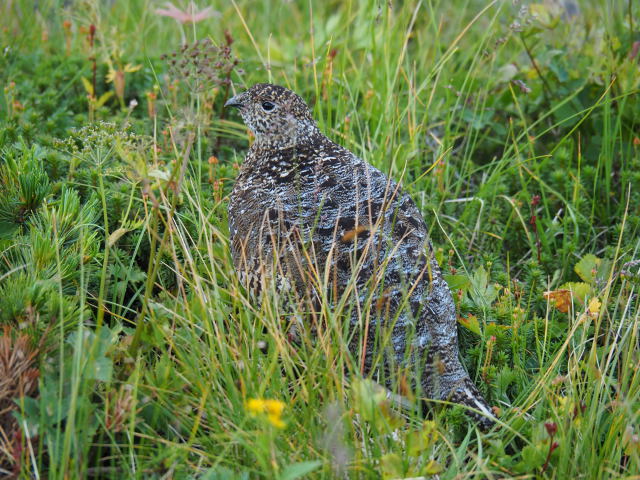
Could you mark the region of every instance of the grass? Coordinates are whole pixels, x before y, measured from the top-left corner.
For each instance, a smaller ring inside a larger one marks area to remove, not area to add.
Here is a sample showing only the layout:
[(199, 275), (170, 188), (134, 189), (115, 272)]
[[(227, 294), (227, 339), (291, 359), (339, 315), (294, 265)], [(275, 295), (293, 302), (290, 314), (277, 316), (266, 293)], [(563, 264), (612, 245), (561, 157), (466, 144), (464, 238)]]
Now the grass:
[[(0, 469), (19, 478), (407, 478), (637, 478), (640, 471), (639, 276), (640, 239), (639, 12), (637, 1), (567, 2), (578, 9), (544, 3), (472, 0), (405, 2), (211, 2), (218, 15), (194, 24), (156, 15), (159, 2), (39, 1), (17, 0), (0, 5), (0, 80), (4, 94), (0, 104), (0, 323), (5, 328), (0, 356), (6, 366), (11, 351), (22, 364), (0, 370)], [(403, 183), (425, 216), (439, 259), (458, 304), (462, 357), (471, 375), (499, 416), (499, 425), (486, 434), (475, 429), (458, 406), (437, 408), (425, 419), (415, 411), (397, 412), (369, 381), (358, 380), (346, 347), (340, 311), (326, 306), (321, 319), (328, 328), (296, 345), (286, 337), (287, 322), (274, 291), (257, 303), (237, 283), (229, 254), (226, 201), (249, 140), (245, 127), (221, 107), (232, 92), (262, 80), (289, 86), (308, 100), (321, 128), (331, 137)], [(181, 66), (180, 44), (208, 39), (230, 51), (199, 45), (193, 64)], [(36, 368), (38, 389), (26, 388), (15, 375)]]

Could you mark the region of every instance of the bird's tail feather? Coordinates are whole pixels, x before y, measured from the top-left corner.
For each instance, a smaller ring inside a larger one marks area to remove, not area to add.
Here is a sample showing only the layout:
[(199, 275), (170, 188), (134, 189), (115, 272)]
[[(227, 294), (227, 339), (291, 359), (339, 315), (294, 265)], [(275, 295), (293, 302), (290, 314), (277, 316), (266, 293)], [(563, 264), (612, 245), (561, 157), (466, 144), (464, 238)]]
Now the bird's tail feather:
[(449, 400), (464, 406), (469, 407), (467, 413), (472, 419), (476, 421), (483, 430), (489, 430), (495, 423), (496, 419), (490, 407), (482, 395), (468, 376), (456, 388), (452, 390), (449, 396)]

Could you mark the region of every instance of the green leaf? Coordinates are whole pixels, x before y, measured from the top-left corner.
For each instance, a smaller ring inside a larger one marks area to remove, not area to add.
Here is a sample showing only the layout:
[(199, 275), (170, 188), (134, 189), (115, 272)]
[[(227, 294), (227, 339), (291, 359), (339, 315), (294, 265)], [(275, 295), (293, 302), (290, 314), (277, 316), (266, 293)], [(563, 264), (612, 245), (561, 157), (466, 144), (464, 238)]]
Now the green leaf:
[(292, 464), (284, 468), (280, 477), (281, 480), (294, 480), (302, 477), (310, 473), (319, 468), (322, 464), (322, 462), (318, 460), (313, 461), (308, 461)]
[(523, 462), (528, 470), (530, 471), (541, 466), (545, 460), (545, 453), (540, 447), (529, 445), (524, 447), (522, 451), (522, 456)]
[(105, 357), (96, 358), (94, 365), (93, 378), (99, 381), (107, 382), (111, 380), (113, 365), (111, 359)]
[(452, 291), (462, 290), (465, 294), (471, 286), (471, 281), (467, 275), (455, 274), (444, 274), (443, 277)]
[(207, 470), (207, 471), (197, 478), (200, 480), (248, 480), (249, 477), (248, 472), (237, 473), (225, 467), (220, 467), (212, 469)]
[(383, 478), (400, 478), (405, 475), (403, 462), (401, 458), (398, 454), (394, 453), (389, 453), (384, 455), (380, 459), (380, 466), (383, 474)]
[(477, 335), (481, 335), (481, 330), (479, 322), (476, 316), (471, 314), (465, 317), (459, 317), (458, 322), (463, 326), (469, 330), (477, 334)]
[(546, 26), (551, 22), (552, 15), (550, 11), (549, 6), (542, 3), (535, 3), (529, 5), (529, 9), (531, 14), (536, 16), (538, 21)]
[(498, 290), (493, 284), (489, 284), (489, 275), (484, 266), (480, 266), (474, 273), (470, 280), (471, 284), (470, 294), (474, 303), (480, 307), (489, 307), (498, 295)]
[(14, 401), (18, 406), (18, 408), (23, 407), (22, 412), (18, 410), (12, 413), (18, 421), (18, 423), (22, 430), (26, 427), (26, 431), (23, 433), (28, 433), (29, 438), (33, 438), (39, 434), (40, 428), (40, 401), (41, 400), (26, 396), (20, 399), (15, 399)]
[(148, 174), (148, 176), (162, 180), (168, 181), (169, 180), (171, 176), (169, 172), (163, 170), (157, 169), (153, 169), (155, 170), (151, 170)]
[(602, 261), (601, 259), (592, 254), (587, 254), (575, 265), (574, 270), (583, 281), (591, 285), (595, 283), (596, 276), (599, 267)]
[(113, 95), (113, 91), (108, 91), (101, 95), (100, 97), (96, 102), (95, 104), (96, 108), (102, 107)]
[(575, 303), (576, 298), (581, 304), (584, 304), (586, 299), (591, 296), (592, 290), (592, 286), (586, 283), (582, 282), (568, 282), (559, 287), (561, 288), (559, 289), (568, 290), (571, 292), (571, 296)]
[(406, 443), (409, 454), (413, 457), (417, 457), (434, 445), (438, 438), (438, 434), (435, 422), (431, 421), (425, 421), (421, 430), (411, 432), (407, 437)]
[(507, 82), (514, 78), (517, 75), (518, 71), (517, 67), (512, 63), (508, 63), (499, 68), (497, 73), (498, 79), (502, 82)]
[(425, 467), (424, 472), (427, 475), (436, 475), (442, 472), (443, 471), (443, 467), (436, 461), (432, 459), (428, 463)]
[(90, 96), (93, 96), (94, 92), (93, 91), (93, 87), (91, 83), (87, 78), (83, 77), (81, 77), (81, 80), (86, 91)]
[(369, 379), (356, 379), (352, 384), (352, 392), (355, 410), (358, 412), (363, 420), (368, 422), (379, 431), (387, 432), (404, 424), (404, 418), (394, 412), (387, 397), (387, 390), (383, 387), (374, 381)]

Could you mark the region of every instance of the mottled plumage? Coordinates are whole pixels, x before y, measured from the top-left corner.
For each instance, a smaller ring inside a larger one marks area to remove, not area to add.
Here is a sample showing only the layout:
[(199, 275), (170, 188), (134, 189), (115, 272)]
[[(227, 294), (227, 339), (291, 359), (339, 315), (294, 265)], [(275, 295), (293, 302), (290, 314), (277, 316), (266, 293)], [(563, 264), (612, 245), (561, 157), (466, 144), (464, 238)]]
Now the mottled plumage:
[[(455, 307), (451, 294), (434, 257), (424, 221), (414, 202), (393, 180), (346, 149), (329, 140), (318, 128), (305, 102), (296, 94), (282, 87), (268, 84), (258, 84), (228, 101), (226, 105), (238, 107), (244, 121), (256, 137), (247, 154), (231, 196), (229, 215), (233, 260), (241, 280), (256, 294), (270, 281), (289, 296), (296, 308), (307, 311), (317, 305), (322, 294), (335, 301), (347, 291), (357, 302), (350, 319), (354, 336), (349, 348), (356, 354), (363, 351), (363, 374), (370, 374), (375, 355), (382, 354), (387, 376), (403, 367), (418, 373), (423, 396), (428, 398), (454, 401), (483, 412), (487, 416), (474, 415), (485, 426), (490, 426), (490, 410), (459, 361)], [(389, 343), (380, 345), (385, 337)]]

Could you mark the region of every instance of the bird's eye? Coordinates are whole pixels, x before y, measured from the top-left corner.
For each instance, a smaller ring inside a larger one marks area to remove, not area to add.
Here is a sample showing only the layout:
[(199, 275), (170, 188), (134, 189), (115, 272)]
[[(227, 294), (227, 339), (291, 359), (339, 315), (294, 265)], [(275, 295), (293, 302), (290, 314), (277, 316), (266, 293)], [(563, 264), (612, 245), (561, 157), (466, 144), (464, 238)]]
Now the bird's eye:
[(266, 101), (262, 103), (262, 108), (266, 111), (270, 111), (274, 109), (275, 108), (275, 104), (271, 102), (267, 101)]

